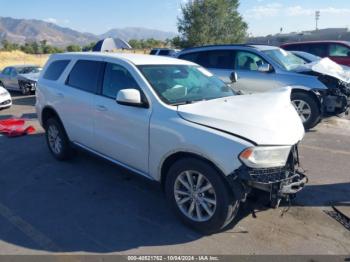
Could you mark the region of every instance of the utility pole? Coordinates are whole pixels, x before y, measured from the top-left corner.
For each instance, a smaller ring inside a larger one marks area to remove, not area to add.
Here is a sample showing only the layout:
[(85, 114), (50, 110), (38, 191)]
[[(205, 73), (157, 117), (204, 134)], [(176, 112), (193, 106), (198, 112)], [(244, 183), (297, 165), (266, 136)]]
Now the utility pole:
[(315, 14), (316, 28), (316, 32), (318, 29), (318, 22), (320, 18), (320, 11), (316, 11)]

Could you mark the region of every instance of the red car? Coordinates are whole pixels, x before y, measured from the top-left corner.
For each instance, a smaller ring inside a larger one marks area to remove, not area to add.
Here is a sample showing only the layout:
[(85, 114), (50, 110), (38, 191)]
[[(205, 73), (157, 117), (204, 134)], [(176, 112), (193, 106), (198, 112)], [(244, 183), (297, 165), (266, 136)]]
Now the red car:
[(302, 51), (310, 53), (323, 58), (328, 57), (339, 64), (350, 66), (350, 42), (342, 41), (336, 41), (331, 40), (327, 41), (312, 41), (302, 42), (288, 43), (281, 46), (284, 49), (290, 51)]

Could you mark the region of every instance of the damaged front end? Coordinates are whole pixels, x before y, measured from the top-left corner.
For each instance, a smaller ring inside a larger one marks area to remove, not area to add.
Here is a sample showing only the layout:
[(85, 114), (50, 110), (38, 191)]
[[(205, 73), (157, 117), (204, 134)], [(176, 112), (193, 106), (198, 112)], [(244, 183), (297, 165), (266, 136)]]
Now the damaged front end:
[(350, 71), (346, 69), (327, 58), (324, 58), (319, 61), (304, 65), (297, 69), (298, 74), (299, 73), (316, 77), (318, 81), (322, 83), (328, 89), (317, 90), (320, 94), (321, 109), (324, 115), (336, 115), (348, 112), (350, 103)]
[(298, 147), (296, 144), (292, 149), (287, 162), (286, 166), (277, 168), (250, 168), (244, 165), (243, 165), (230, 176), (233, 182), (239, 180), (243, 186), (244, 189), (242, 193), (246, 196), (252, 188), (258, 189), (270, 193), (270, 202), (272, 207), (277, 208), (279, 205), (282, 199), (290, 200), (308, 183), (308, 179), (304, 173), (300, 170), (299, 161)]
[(323, 107), (324, 114), (334, 115), (341, 114), (349, 111), (350, 103), (350, 84), (331, 76), (325, 75), (319, 75), (318, 77), (319, 81), (326, 85), (328, 89), (322, 94), (323, 99), (322, 103)]
[(32, 80), (26, 79), (23, 78), (23, 79), (18, 80), (18, 84), (21, 90), (22, 90), (26, 93), (34, 93), (36, 89), (37, 82)]

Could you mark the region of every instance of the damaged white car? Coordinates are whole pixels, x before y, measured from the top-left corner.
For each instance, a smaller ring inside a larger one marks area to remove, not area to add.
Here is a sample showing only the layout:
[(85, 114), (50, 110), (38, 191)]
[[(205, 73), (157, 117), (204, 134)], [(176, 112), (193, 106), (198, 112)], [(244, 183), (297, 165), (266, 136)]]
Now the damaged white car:
[(290, 86), (292, 89), (291, 99), (306, 129), (314, 127), (321, 119), (323, 115), (341, 114), (347, 111), (349, 107), (350, 87), (350, 83), (347, 77), (340, 77), (345, 73), (341, 72), (342, 68), (328, 59), (323, 59), (310, 64), (305, 64), (304, 60), (296, 56), (277, 47), (261, 45), (218, 45), (186, 49), (177, 54), (177, 58), (188, 60), (199, 64), (208, 69), (227, 83), (234, 82), (233, 87), (238, 91), (244, 94), (248, 94), (265, 92), (285, 86)]
[(270, 192), (271, 204), (276, 207), (282, 198), (288, 198), (302, 189), (308, 179), (298, 169), (298, 145), (304, 135), (304, 129), (301, 121), (290, 100), (290, 87), (275, 92), (245, 96), (238, 96), (230, 87), (203, 68), (190, 62), (166, 57), (128, 54), (96, 53), (71, 53), (51, 56), (38, 83), (36, 107), (39, 119), (46, 132), (46, 138), (49, 150), (59, 160), (68, 159), (72, 145), (84, 149), (129, 169), (152, 180), (160, 182), (164, 187), (169, 203), (184, 222), (199, 230), (206, 232), (214, 232), (223, 228), (233, 220), (237, 213), (240, 203), (245, 200), (252, 188), (257, 188)]

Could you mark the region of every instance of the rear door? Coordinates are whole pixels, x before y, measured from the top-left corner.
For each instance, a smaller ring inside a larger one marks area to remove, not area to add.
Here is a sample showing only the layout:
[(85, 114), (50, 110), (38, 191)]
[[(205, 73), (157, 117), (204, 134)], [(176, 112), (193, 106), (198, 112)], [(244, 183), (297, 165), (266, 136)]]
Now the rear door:
[(329, 46), (329, 58), (338, 63), (343, 65), (350, 66), (350, 47), (343, 44), (337, 43), (331, 43)]
[(69, 136), (72, 141), (92, 149), (94, 145), (93, 138), (93, 98), (97, 91), (100, 84), (103, 66), (103, 62), (98, 60), (88, 59), (90, 60), (78, 59), (75, 63), (68, 76), (62, 89), (57, 91), (57, 102), (55, 107), (59, 112), (59, 114), (62, 119)]
[[(121, 163), (144, 173), (148, 173), (149, 132), (149, 124), (151, 113), (151, 108), (123, 105), (117, 103), (116, 98), (119, 91), (123, 89), (138, 89), (143, 94), (142, 90), (132, 74), (129, 65), (123, 62), (117, 63), (113, 61), (108, 62), (107, 58), (104, 73), (104, 80), (99, 95), (94, 96), (93, 107), (93, 111), (94, 147), (96, 151)], [(141, 96), (146, 99), (144, 95)]]

